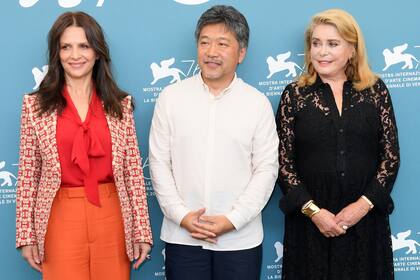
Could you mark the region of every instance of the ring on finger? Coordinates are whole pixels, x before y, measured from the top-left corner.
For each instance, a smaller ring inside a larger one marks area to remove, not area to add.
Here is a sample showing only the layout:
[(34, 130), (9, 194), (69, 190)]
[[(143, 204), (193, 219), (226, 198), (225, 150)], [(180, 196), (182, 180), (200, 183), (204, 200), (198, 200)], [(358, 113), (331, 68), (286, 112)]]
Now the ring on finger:
[(347, 229), (348, 231), (349, 226), (345, 225), (344, 226), (343, 224), (342, 229), (346, 231)]

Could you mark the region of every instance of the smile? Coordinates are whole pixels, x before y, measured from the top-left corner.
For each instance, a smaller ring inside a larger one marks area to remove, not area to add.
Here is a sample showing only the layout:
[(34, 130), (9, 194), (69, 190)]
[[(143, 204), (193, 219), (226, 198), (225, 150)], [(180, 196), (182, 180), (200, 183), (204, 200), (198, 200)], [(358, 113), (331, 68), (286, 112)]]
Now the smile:
[(331, 61), (318, 61), (318, 64), (321, 66), (327, 66), (331, 64), (333, 62)]
[(211, 66), (220, 66), (222, 63), (223, 62), (217, 61), (204, 61), (205, 64)]
[(79, 62), (75, 63), (67, 63), (73, 68), (80, 68), (84, 66), (85, 62)]

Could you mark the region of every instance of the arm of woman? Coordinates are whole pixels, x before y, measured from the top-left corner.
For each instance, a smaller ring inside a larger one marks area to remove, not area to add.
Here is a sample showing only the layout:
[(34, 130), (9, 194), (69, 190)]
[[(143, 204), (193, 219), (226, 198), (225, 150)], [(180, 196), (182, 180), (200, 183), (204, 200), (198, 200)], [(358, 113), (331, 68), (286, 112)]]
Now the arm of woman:
[(393, 210), (393, 202), (390, 195), (393, 188), (394, 183), (396, 179), (400, 163), (400, 159), (398, 135), (395, 117), (390, 94), (386, 86), (382, 80), (378, 78), (378, 82), (374, 86), (375, 91), (379, 94), (378, 102), (378, 106), (380, 125), (379, 154), (380, 162), (379, 162), (376, 174), (372, 179), (364, 194), (373, 204), (376, 210), (387, 213), (391, 213)]
[[(131, 103), (131, 99), (129, 96), (126, 106), (128, 111), (126, 133), (126, 142), (124, 164), (123, 173), (124, 171), (124, 179), (126, 183), (128, 194), (132, 203), (133, 211), (132, 215), (134, 220), (133, 225), (134, 225), (133, 232), (133, 244), (144, 243), (152, 244), (152, 235), (149, 217), (147, 199), (142, 167), (141, 166), (141, 160), (136, 133), (132, 108)], [(140, 256), (133, 256), (137, 259)]]
[(379, 152), (379, 157), (380, 161), (375, 175), (372, 179), (363, 195), (365, 198), (361, 197), (355, 202), (350, 204), (341, 210), (336, 216), (336, 222), (342, 225), (351, 226), (359, 222), (373, 207), (378, 211), (386, 213), (391, 213), (393, 209), (393, 203), (390, 195), (398, 172), (400, 160), (397, 128), (392, 104), (389, 92), (382, 80), (378, 79), (377, 83), (373, 87), (378, 96), (377, 102), (380, 125)]
[(277, 111), (276, 118), (277, 131), (279, 139), (279, 165), (278, 182), (284, 195), (280, 201), (280, 209), (286, 214), (288, 214), (301, 209), (301, 207), (308, 201), (312, 199), (304, 184), (300, 179), (297, 173), (295, 165), (295, 147), (294, 143), (295, 137), (294, 128), (295, 116), (297, 112), (297, 99), (296, 101), (297, 87), (290, 83), (285, 89), (282, 94), (280, 103)]
[(31, 118), (33, 114), (33, 105), (35, 98), (31, 96), (24, 96), (21, 117), (20, 138), (19, 161), (19, 168), (16, 195), (16, 247), (22, 249), (22, 255), (34, 269), (40, 270), (40, 261), (38, 253), (34, 221), (34, 212), (37, 194), (38, 186), (41, 175), (41, 158), (38, 140), (36, 134)]

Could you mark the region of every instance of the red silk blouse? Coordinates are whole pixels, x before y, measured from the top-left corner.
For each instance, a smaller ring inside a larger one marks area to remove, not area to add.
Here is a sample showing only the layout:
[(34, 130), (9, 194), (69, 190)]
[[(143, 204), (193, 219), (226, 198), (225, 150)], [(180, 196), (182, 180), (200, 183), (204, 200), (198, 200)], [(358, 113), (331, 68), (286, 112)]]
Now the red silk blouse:
[(86, 195), (89, 202), (95, 205), (100, 206), (98, 191), (98, 183), (105, 183), (113, 181), (112, 162), (112, 147), (110, 133), (102, 104), (94, 89), (92, 95), (90, 105), (85, 120), (82, 122), (77, 110), (66, 88), (64, 86), (63, 93), (67, 103), (63, 111), (57, 118), (57, 131), (56, 138), (59, 157), (61, 168), (61, 187), (74, 187), (85, 186)]

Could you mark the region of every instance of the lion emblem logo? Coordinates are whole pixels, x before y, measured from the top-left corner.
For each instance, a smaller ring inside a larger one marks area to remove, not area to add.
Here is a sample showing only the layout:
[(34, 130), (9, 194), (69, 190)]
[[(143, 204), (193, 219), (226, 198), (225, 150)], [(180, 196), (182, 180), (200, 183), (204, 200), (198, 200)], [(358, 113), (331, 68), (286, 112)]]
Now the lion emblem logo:
[(407, 239), (411, 234), (411, 230), (408, 230), (403, 232), (397, 233), (396, 237), (393, 235), (391, 235), (393, 252), (402, 249), (407, 248), (408, 250), (404, 253), (407, 254), (417, 254), (417, 246), (420, 246), (420, 245), (416, 240), (412, 239)]
[[(417, 69), (419, 65), (419, 60), (413, 55), (409, 53), (402, 53), (408, 48), (408, 44), (407, 43), (400, 45), (394, 47), (392, 51), (388, 49), (383, 49), (383, 54), (385, 62), (385, 66), (382, 71), (386, 71), (389, 67), (397, 64), (404, 63), (404, 64), (401, 69), (411, 69), (415, 68)], [(413, 61), (414, 62), (416, 62), (416, 66), (414, 67)]]
[(170, 68), (175, 62), (175, 58), (171, 58), (166, 60), (162, 60), (159, 66), (157, 63), (153, 62), (150, 66), (154, 78), (150, 85), (153, 85), (158, 81), (167, 77), (172, 77), (171, 84), (175, 82), (177, 82), (181, 80), (181, 75), (185, 77), (186, 76), (180, 69), (176, 68)]
[(6, 163), (5, 161), (1, 161), (0, 164), (0, 182), (0, 187), (6, 186), (10, 187), (13, 186), (13, 182), (12, 179), (17, 180), (17, 178), (11, 172), (3, 170), (1, 170), (2, 169), (5, 167)]
[(277, 258), (273, 261), (276, 263), (280, 261), (283, 257), (283, 244), (281, 242), (277, 241), (274, 243), (274, 247), (276, 252)]
[(271, 56), (267, 57), (266, 61), (268, 65), (269, 73), (267, 77), (267, 79), (271, 78), (276, 73), (284, 71), (289, 71), (286, 73), (286, 77), (292, 76), (293, 78), (297, 76), (297, 72), (296, 69), (302, 70), (295, 62), (291, 61), (286, 61), (291, 55), (290, 51), (287, 52), (278, 54), (275, 59)]
[(35, 83), (33, 90), (35, 90), (39, 88), (40, 84), (44, 78), (48, 71), (48, 65), (44, 65), (43, 67), (42, 65), (42, 70), (36, 67), (33, 68), (32, 71), (33, 76)]

